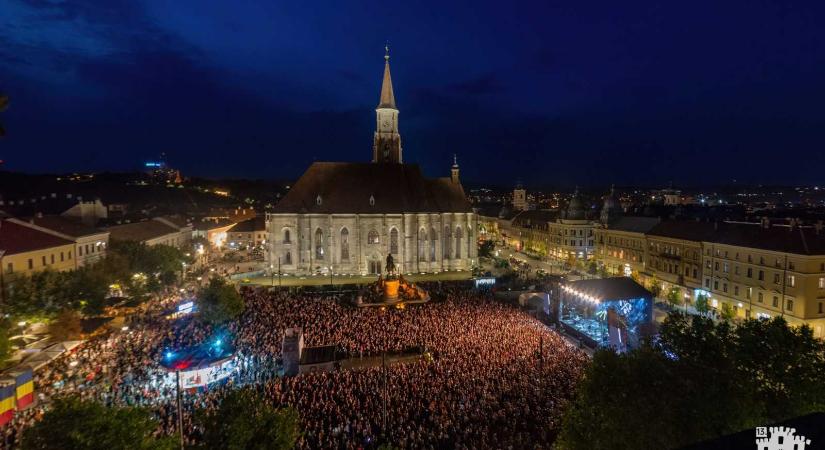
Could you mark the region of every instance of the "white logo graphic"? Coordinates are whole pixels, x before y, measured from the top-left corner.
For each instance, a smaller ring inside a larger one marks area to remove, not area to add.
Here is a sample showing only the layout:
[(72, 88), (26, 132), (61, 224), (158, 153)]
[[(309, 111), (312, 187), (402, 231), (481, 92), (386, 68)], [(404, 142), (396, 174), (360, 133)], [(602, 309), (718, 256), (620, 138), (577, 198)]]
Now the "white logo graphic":
[[(795, 436), (796, 429), (792, 428), (778, 427), (756, 427), (756, 440), (757, 450), (805, 450), (806, 445), (810, 445), (811, 441), (803, 436)], [(770, 437), (767, 436), (769, 431)]]

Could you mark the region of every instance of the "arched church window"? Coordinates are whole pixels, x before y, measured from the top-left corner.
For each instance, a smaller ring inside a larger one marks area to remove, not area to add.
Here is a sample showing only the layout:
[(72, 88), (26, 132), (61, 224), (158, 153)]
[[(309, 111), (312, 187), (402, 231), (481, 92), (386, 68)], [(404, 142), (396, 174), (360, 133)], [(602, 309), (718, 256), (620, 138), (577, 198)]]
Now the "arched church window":
[(445, 226), (443, 240), (444, 242), (442, 251), (445, 259), (450, 259), (452, 255), (452, 234), (450, 226)]
[(291, 252), (289, 251), (287, 251), (284, 257), (284, 264), (290, 265), (291, 264), (292, 264)]
[(318, 228), (315, 233), (315, 255), (317, 260), (323, 260), (325, 251), (324, 249), (323, 240), (324, 237), (321, 228)]
[(373, 229), (368, 232), (367, 240), (368, 244), (378, 244), (379, 242), (379, 235), (377, 231)]
[(341, 260), (344, 261), (350, 260), (349, 259), (348, 237), (349, 233), (347, 228), (343, 228), (341, 231)]
[(419, 231), (418, 240), (418, 261), (426, 261), (426, 253), (428, 244), (427, 239), (427, 234), (425, 229), (421, 228)]
[(462, 234), (462, 229), (461, 227), (457, 227), (455, 231), (455, 258), (460, 260), (461, 256), (461, 246)]
[(431, 262), (435, 262), (436, 260), (436, 243), (437, 239), (436, 232), (434, 228), (431, 228), (430, 233), (430, 258)]
[(392, 228), (390, 232), (390, 253), (393, 254), (398, 254), (398, 231), (396, 228)]
[(285, 228), (283, 238), (283, 242), (284, 244), (288, 244), (291, 242), (290, 239), (290, 230)]
[(369, 199), (369, 204), (370, 206), (374, 206), (375, 204), (375, 199), (373, 195), (371, 195)]
[(320, 206), (321, 204), (322, 206), (322, 199), (320, 195), (319, 194), (316, 198), (316, 205)]

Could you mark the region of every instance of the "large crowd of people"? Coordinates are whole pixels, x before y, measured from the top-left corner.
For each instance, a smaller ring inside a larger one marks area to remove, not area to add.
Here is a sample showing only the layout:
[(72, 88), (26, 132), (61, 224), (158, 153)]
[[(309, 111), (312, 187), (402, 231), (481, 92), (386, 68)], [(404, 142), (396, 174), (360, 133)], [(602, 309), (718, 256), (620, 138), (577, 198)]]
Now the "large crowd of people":
[[(550, 448), (561, 414), (581, 376), (587, 356), (520, 308), (493, 300), (492, 295), (462, 286), (429, 286), (434, 302), (397, 308), (355, 307), (339, 296), (250, 289), (243, 291), (247, 311), (221, 333), (233, 338), (239, 361), (238, 372), (221, 386), (185, 394), (184, 431), (188, 442), (196, 442), (200, 433), (190, 414), (196, 408), (216, 408), (223, 393), (239, 383), (253, 385), (273, 406), (293, 406), (299, 413), (303, 432), (298, 448), (372, 448), (385, 441), (399, 448)], [(36, 372), (35, 383), (40, 405), (16, 416), (4, 430), (4, 447), (15, 447), (22, 429), (42, 417), (42, 410), (55, 395), (74, 394), (110, 405), (133, 405), (153, 408), (160, 422), (158, 433), (176, 432), (175, 384), (160, 363), (165, 349), (195, 345), (206, 340), (216, 332), (192, 317), (168, 321), (161, 312), (177, 301), (171, 296), (150, 303), (145, 313), (131, 320), (128, 330), (88, 339), (77, 349)], [(358, 369), (301, 374), (292, 378), (281, 376), (279, 369), (282, 336), (286, 328), (301, 328), (307, 346), (336, 345), (347, 358), (361, 358), (416, 349), (422, 356), (391, 364), (364, 364)]]

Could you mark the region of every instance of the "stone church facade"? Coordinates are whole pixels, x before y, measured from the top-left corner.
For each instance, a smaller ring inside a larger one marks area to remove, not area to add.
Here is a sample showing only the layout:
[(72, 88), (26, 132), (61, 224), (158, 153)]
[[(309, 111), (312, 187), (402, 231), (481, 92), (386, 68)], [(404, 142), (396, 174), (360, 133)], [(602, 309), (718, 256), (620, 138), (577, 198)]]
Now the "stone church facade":
[(268, 234), (270, 264), (281, 273), (299, 275), (322, 274), (379, 274), (383, 272), (386, 256), (391, 253), (400, 273), (425, 273), (470, 269), (477, 260), (477, 219), (465, 195), (459, 179), (459, 166), (454, 158), (450, 177), (425, 178), (417, 165), (403, 163), (398, 120), (387, 54), (379, 105), (376, 109), (377, 122), (371, 163), (317, 162), (312, 165), (266, 218)]

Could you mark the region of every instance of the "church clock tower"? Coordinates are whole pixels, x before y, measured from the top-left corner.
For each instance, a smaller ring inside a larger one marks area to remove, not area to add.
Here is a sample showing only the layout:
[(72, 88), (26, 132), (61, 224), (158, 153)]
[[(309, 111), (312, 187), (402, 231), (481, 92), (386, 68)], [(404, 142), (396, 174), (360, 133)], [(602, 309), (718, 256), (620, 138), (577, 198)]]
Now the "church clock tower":
[(395, 103), (389, 65), (389, 50), (387, 45), (385, 49), (385, 65), (381, 92), (379, 104), (376, 109), (376, 115), (377, 121), (376, 130), (374, 134), (373, 155), (372, 162), (377, 163), (403, 163), (400, 135), (398, 131), (398, 110)]

